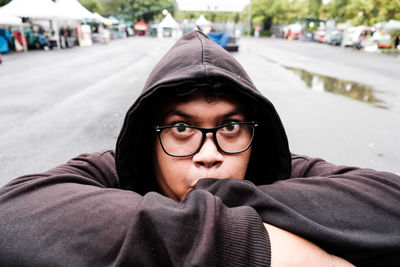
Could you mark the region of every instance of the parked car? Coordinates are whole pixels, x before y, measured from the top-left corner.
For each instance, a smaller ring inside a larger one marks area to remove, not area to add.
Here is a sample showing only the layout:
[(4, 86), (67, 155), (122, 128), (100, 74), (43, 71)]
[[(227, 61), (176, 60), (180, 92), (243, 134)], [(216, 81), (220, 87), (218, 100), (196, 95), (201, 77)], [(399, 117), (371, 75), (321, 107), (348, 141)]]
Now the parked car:
[(362, 25), (359, 26), (347, 28), (344, 32), (343, 40), (341, 45), (344, 47), (353, 47), (359, 49), (363, 48), (362, 43), (364, 39), (365, 39), (367, 35), (371, 35), (372, 32), (371, 27)]
[(225, 33), (221, 33), (211, 32), (207, 34), (209, 38), (218, 44), (222, 46), (225, 50), (230, 51), (238, 51), (239, 47), (238, 43), (237, 42), (238, 39), (237, 38)]
[(321, 43), (325, 43), (328, 36), (327, 32), (324, 30), (319, 30), (315, 33), (314, 38), (314, 40)]
[(343, 36), (343, 30), (339, 29), (334, 29), (329, 35), (327, 39), (327, 42), (332, 45), (338, 45), (340, 46), (342, 42)]

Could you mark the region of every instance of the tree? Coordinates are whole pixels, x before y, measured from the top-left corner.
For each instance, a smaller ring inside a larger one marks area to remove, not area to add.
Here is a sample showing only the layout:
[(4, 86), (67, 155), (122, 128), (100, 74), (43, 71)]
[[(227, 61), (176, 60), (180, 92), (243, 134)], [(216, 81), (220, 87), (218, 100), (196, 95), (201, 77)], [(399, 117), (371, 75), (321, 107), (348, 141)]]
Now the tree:
[(104, 9), (104, 13), (112, 14), (113, 13), (118, 13), (120, 11), (119, 8), (119, 0), (99, 0), (99, 2), (102, 6)]
[(149, 21), (153, 20), (156, 16), (161, 16), (162, 12), (164, 9), (168, 10), (172, 15), (175, 11), (175, 0), (119, 0), (119, 9), (120, 13), (132, 16), (133, 17), (139, 17), (145, 21)]
[(10, 2), (12, 0), (0, 0), (0, 6), (3, 6)]
[(79, 1), (84, 7), (92, 12), (103, 13), (104, 11), (104, 9), (102, 5), (99, 1), (95, 0), (79, 0)]
[(315, 18), (319, 18), (321, 6), (322, 6), (322, 0), (308, 0), (308, 16)]
[(295, 19), (305, 17), (306, 15), (306, 2), (301, 0), (252, 0), (252, 23), (257, 26), (261, 26), (265, 30), (269, 30), (272, 24), (276, 24), (289, 23)]

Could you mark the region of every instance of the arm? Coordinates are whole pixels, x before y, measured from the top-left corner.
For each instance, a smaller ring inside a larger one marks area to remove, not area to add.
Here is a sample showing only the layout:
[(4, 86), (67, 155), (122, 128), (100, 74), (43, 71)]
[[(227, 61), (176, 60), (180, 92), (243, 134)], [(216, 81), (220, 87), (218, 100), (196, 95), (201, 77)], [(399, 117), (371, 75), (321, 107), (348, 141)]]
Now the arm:
[(336, 166), (319, 159), (303, 158), (293, 164), (299, 164), (294, 169), (300, 177), (276, 182), (268, 185), (256, 186), (247, 181), (241, 181), (234, 179), (223, 181), (204, 180), (199, 182), (199, 188), (207, 189), (222, 200), (229, 207), (247, 205), (255, 208), (264, 221), (302, 237), (317, 245), (329, 253), (343, 258), (358, 266), (376, 266), (393, 265), (400, 260), (400, 202), (400, 177), (394, 174), (365, 169), (342, 166)]
[(274, 267), (297, 266), (302, 266), (317, 267), (321, 266), (340, 267), (349, 267), (354, 266), (343, 259), (329, 254), (314, 244), (299, 236), (269, 224), (264, 223), (265, 226), (269, 234), (271, 246), (271, 266)]
[(3, 265), (14, 266), (155, 266), (163, 265), (184, 266), (190, 265), (211, 266), (217, 265), (254, 266), (267, 265), (269, 260), (269, 242), (267, 233), (257, 213), (249, 207), (226, 208), (218, 198), (203, 190), (191, 193), (185, 201), (179, 203), (153, 192), (142, 196), (131, 191), (118, 189), (118, 180), (113, 169), (113, 156), (109, 153), (81, 155), (65, 164), (42, 174), (26, 176), (17, 179), (0, 189), (0, 211), (1, 215), (0, 234), (0, 258)]

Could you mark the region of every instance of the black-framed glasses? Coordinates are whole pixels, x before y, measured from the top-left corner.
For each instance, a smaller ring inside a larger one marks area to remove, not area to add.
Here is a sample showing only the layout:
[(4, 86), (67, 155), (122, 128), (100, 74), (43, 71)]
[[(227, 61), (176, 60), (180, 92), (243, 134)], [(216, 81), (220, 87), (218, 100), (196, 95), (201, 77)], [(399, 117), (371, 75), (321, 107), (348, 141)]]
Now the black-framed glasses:
[(229, 154), (236, 154), (246, 151), (251, 145), (254, 137), (255, 129), (258, 125), (255, 121), (250, 122), (232, 122), (213, 128), (202, 128), (194, 126), (191, 126), (185, 123), (178, 123), (174, 125), (164, 126), (155, 126), (154, 128), (159, 137), (160, 143), (165, 153), (174, 157), (186, 157), (196, 154), (201, 148), (206, 138), (206, 133), (212, 133), (214, 142), (218, 149), (223, 152)]

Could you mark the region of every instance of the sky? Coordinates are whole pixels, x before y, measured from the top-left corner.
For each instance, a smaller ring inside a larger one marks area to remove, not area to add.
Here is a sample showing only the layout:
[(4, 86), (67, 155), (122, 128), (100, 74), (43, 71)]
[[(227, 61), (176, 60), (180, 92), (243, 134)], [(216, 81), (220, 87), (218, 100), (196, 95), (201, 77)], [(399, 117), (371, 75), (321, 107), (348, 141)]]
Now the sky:
[(248, 4), (251, 0), (177, 0), (179, 10), (186, 11), (222, 11), (241, 12)]

